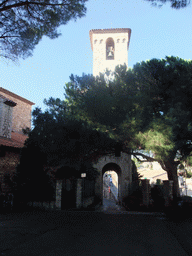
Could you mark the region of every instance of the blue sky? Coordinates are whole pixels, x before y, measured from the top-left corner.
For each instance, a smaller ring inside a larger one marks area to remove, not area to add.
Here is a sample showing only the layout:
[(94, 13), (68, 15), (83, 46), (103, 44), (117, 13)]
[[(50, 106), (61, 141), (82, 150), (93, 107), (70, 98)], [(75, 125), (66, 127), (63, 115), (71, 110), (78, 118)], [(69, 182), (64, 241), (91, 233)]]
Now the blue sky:
[(85, 17), (77, 20), (76, 22), (72, 21), (58, 29), (62, 34), (59, 38), (54, 40), (44, 37), (34, 50), (33, 56), (24, 60), (20, 59), (20, 64), (17, 65), (11, 62), (7, 63), (2, 59), (0, 59), (0, 86), (17, 94), (35, 103), (32, 109), (36, 107), (41, 107), (43, 111), (47, 107), (43, 104), (43, 100), (51, 97), (64, 99), (64, 84), (69, 81), (69, 76), (72, 74), (81, 76), (84, 73), (92, 73), (92, 53), (89, 36), (89, 30), (94, 29), (121, 28), (130, 28), (132, 31), (129, 48), (128, 57), (128, 65), (131, 67), (138, 62), (145, 61), (154, 58), (162, 58), (173, 55), (187, 60), (192, 59), (192, 10), (191, 6), (181, 10), (177, 10), (171, 9), (169, 3), (160, 8), (152, 7), (149, 2), (140, 0), (110, 0), (106, 1), (100, 0), (90, 0), (86, 3), (87, 13)]

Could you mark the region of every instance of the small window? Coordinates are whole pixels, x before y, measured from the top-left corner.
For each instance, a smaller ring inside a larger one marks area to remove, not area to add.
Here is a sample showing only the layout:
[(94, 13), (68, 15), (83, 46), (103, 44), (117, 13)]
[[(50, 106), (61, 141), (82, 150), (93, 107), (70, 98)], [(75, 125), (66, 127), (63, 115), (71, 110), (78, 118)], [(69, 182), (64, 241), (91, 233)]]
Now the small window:
[(100, 42), (101, 45), (103, 43), (103, 39), (101, 39)]
[(115, 53), (114, 44), (114, 40), (112, 38), (108, 38), (106, 42), (106, 59), (109, 60), (114, 60), (114, 51)]
[(97, 42), (97, 40), (94, 40), (94, 44), (98, 43)]
[(125, 39), (126, 41), (125, 37), (122, 42), (125, 43)]
[(120, 39), (117, 39), (117, 43), (121, 42), (120, 41)]

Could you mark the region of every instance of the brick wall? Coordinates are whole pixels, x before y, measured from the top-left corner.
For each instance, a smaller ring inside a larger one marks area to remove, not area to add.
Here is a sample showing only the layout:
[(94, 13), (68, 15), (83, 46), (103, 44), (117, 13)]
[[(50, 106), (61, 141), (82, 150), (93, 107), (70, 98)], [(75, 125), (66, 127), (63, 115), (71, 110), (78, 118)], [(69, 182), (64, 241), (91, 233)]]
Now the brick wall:
[(11, 177), (14, 174), (16, 167), (19, 163), (19, 154), (18, 150), (15, 150), (15, 152), (13, 151), (6, 151), (4, 157), (0, 157), (0, 182), (3, 192), (7, 192), (9, 189), (4, 182), (4, 175), (9, 174), (10, 174)]
[(34, 105), (35, 104), (31, 102), (11, 92), (0, 87), (0, 94), (11, 100), (18, 104), (13, 108), (12, 119), (12, 129), (15, 133), (16, 132), (22, 133), (22, 129), (27, 127), (31, 128), (31, 111), (32, 105)]

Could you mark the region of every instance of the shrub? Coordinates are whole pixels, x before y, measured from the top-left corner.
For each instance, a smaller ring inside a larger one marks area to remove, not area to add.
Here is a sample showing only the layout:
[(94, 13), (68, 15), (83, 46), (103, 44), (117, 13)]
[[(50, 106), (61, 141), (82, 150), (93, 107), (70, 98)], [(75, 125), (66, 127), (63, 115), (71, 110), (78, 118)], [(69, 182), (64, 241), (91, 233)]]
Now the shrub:
[(136, 190), (138, 191), (135, 191), (130, 195), (125, 198), (124, 199), (123, 201), (126, 208), (128, 208), (130, 210), (139, 210), (140, 206), (142, 203), (142, 191), (140, 190)]
[(186, 176), (187, 178), (191, 178), (192, 176), (192, 172), (190, 171), (186, 171)]

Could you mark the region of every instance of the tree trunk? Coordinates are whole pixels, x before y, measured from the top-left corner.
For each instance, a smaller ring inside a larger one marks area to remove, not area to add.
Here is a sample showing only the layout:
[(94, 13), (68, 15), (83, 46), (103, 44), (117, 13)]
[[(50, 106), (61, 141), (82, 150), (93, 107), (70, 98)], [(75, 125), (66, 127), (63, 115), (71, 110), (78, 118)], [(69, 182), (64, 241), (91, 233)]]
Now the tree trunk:
[(163, 169), (167, 172), (168, 176), (168, 179), (173, 181), (173, 196), (174, 198), (178, 198), (180, 196), (178, 180), (177, 172), (177, 168), (178, 164), (174, 161), (174, 157), (171, 158), (165, 161), (163, 161), (160, 163)]
[(180, 195), (179, 191), (179, 187), (177, 173), (177, 166), (172, 167), (174, 168), (168, 170), (167, 172), (168, 176), (168, 179), (173, 181), (173, 194), (174, 198), (178, 198)]

